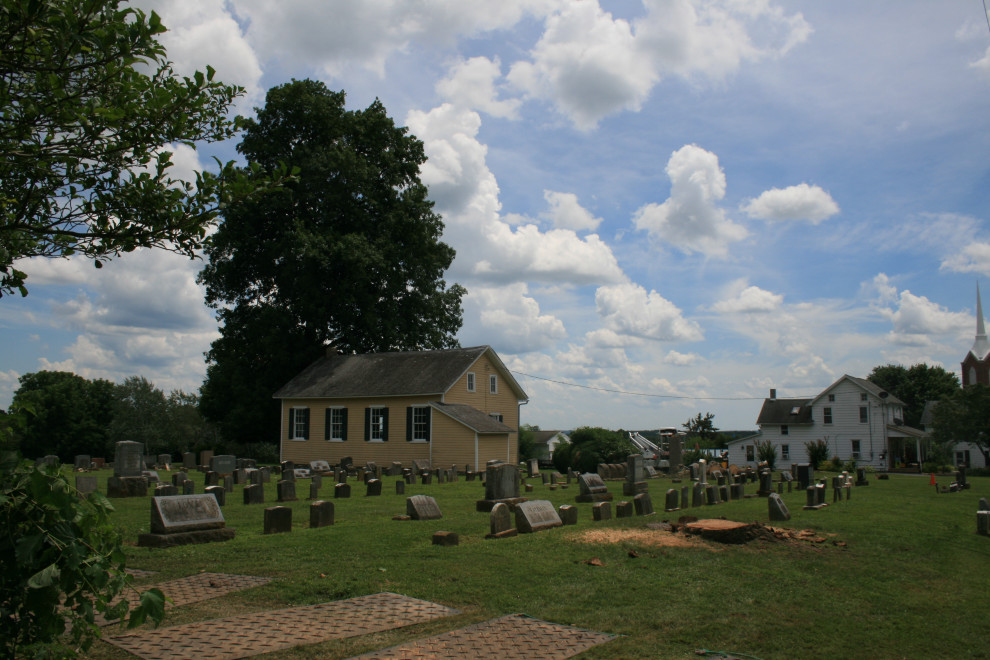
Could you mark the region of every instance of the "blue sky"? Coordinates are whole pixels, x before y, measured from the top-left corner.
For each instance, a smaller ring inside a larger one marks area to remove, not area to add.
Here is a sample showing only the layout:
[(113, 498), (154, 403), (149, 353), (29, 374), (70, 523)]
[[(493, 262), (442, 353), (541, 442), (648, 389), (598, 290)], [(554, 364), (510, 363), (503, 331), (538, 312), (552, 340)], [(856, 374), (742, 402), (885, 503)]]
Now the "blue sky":
[[(429, 160), (421, 175), (446, 222), (445, 238), (459, 253), (447, 278), (468, 288), (461, 345), (492, 344), (531, 397), (522, 420), (548, 429), (598, 425), (614, 428), (677, 426), (698, 412), (713, 412), (721, 429), (753, 428), (762, 399), (772, 387), (782, 396), (813, 395), (846, 373), (864, 378), (876, 364), (927, 362), (955, 371), (974, 338), (976, 282), (990, 286), (990, 33), (982, 2), (775, 2), (764, 0), (569, 1), (551, 0), (381, 2), (229, 0), (168, 0), (138, 4), (157, 10), (170, 30), (162, 39), (180, 72), (214, 66), (223, 80), (245, 86), (240, 114), (263, 104), (265, 90), (293, 78), (314, 77), (348, 93), (348, 106), (360, 109), (379, 97), (393, 117), (424, 142)], [(29, 275), (29, 297), (0, 299), (0, 406), (6, 406), (22, 374), (52, 368), (114, 380), (142, 374), (163, 389), (197, 390), (206, 369), (202, 358), (218, 331), (194, 278), (203, 263), (143, 250), (98, 269), (77, 259), (18, 263)], [(176, 167), (187, 172), (208, 167), (212, 156), (234, 158), (234, 143), (175, 151)]]

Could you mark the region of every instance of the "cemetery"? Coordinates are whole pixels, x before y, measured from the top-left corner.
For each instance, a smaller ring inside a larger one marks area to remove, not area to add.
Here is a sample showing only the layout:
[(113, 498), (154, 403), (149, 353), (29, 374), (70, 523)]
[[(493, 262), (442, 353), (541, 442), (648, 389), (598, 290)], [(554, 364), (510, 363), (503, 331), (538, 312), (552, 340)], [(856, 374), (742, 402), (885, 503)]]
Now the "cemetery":
[(497, 639), (501, 657), (687, 658), (704, 649), (766, 659), (827, 656), (848, 658), (966, 656), (982, 653), (987, 641), (981, 616), (933, 615), (937, 612), (981, 611), (989, 581), (983, 577), (990, 550), (990, 477), (961, 477), (968, 488), (941, 489), (959, 476), (941, 476), (933, 489), (928, 476), (820, 473), (803, 467), (793, 473), (720, 470), (698, 463), (675, 478), (646, 471), (635, 460), (582, 475), (493, 462), (480, 471), (423, 465), (259, 466), (237, 457), (219, 456), (155, 470), (160, 484), (179, 491), (158, 495), (145, 474), (149, 465), (125, 454), (119, 465), (74, 474), (80, 491), (114, 492), (112, 520), (121, 534), (137, 589), (158, 586), (170, 599), (163, 625), (130, 630), (111, 623), (84, 657), (106, 659), (145, 657), (247, 657), (260, 653), (296, 658), (407, 657), (460, 648), (458, 657), (487, 657)]

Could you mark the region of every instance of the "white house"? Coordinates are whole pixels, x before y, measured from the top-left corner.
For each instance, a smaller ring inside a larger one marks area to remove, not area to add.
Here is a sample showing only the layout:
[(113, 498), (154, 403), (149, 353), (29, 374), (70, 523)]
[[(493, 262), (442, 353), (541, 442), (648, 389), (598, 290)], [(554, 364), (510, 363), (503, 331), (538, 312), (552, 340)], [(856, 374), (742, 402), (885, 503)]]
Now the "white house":
[(540, 460), (546, 461), (551, 460), (555, 449), (560, 443), (570, 444), (570, 438), (564, 431), (533, 431), (533, 450), (532, 455)]
[(893, 469), (902, 464), (918, 466), (924, 460), (926, 432), (903, 425), (903, 403), (868, 380), (845, 375), (813, 398), (777, 398), (775, 389), (770, 391), (770, 397), (765, 400), (757, 421), (761, 434), (728, 442), (729, 462), (739, 465), (755, 465), (758, 461), (756, 442), (770, 441), (777, 449), (776, 467), (789, 470), (791, 464), (808, 463), (806, 444), (821, 439), (829, 444), (829, 459), (837, 456), (844, 461), (854, 460), (858, 466), (871, 466), (879, 470)]

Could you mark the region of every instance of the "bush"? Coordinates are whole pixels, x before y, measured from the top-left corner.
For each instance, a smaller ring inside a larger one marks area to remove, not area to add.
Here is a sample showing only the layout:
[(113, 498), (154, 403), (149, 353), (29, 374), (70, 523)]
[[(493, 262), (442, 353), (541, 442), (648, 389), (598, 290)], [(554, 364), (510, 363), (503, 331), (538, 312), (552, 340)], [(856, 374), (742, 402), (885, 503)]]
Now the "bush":
[(934, 461), (925, 461), (922, 466), (922, 472), (927, 473), (934, 473), (938, 471), (939, 465)]
[[(83, 500), (56, 467), (39, 468), (10, 451), (0, 455), (0, 516), (4, 530), (0, 541), (0, 657), (56, 656), (71, 657), (81, 650), (86, 650), (101, 633), (94, 619), (97, 611), (112, 619), (122, 618), (129, 608), (126, 599), (111, 607), (109, 602), (126, 588), (131, 579), (124, 571), (124, 558), (120, 537), (109, 521), (110, 503), (101, 493), (93, 493)], [(130, 614), (129, 627), (140, 625), (149, 615), (157, 623), (164, 618), (164, 596), (158, 589), (141, 594), (141, 605)]]
[(756, 450), (758, 461), (765, 462), (772, 472), (775, 468), (775, 464), (777, 457), (777, 447), (768, 439), (756, 442)]
[(857, 462), (853, 459), (851, 459), (843, 464), (842, 470), (847, 471), (851, 473), (856, 471), (857, 467)]
[(580, 472), (595, 472), (599, 463), (614, 463), (625, 462), (629, 454), (639, 453), (637, 449), (628, 439), (625, 433), (597, 427), (581, 427), (570, 434), (571, 444), (568, 451), (561, 452), (562, 446), (558, 446), (554, 454), (554, 463), (559, 472), (565, 472), (568, 467)]
[(829, 447), (827, 439), (819, 439), (805, 443), (809, 462), (814, 470), (819, 470), (828, 459)]

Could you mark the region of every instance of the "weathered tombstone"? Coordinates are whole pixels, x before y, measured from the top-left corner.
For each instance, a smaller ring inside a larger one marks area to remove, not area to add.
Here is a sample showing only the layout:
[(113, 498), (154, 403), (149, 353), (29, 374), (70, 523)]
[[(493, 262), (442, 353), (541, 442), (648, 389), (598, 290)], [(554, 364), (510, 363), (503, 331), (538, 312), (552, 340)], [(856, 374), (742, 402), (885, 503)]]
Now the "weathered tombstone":
[(538, 475), (542, 481), (542, 485), (548, 485), (550, 481), (549, 474), (546, 473), (542, 473)]
[(734, 500), (738, 500), (743, 498), (745, 485), (742, 483), (733, 483), (730, 487), (730, 499)]
[(699, 481), (693, 483), (692, 490), (691, 506), (694, 508), (703, 506), (705, 501), (705, 484)]
[(665, 506), (665, 511), (670, 512), (679, 510), (678, 501), (678, 493), (677, 489), (668, 489), (666, 493)]
[(557, 512), (552, 503), (546, 500), (535, 500), (520, 503), (516, 505), (515, 510), (516, 527), (520, 533), (530, 533), (561, 526), (563, 524)]
[(158, 467), (165, 468), (170, 466), (172, 462), (172, 458), (170, 454), (159, 454), (157, 457), (156, 464)]
[(341, 458), (339, 463), (340, 467), (346, 471), (349, 471), (353, 466), (353, 460), (351, 456), (346, 456)]
[(126, 441), (117, 442), (115, 448), (114, 475), (108, 478), (107, 487), (107, 495), (111, 498), (142, 497), (147, 495), (148, 481), (142, 474), (144, 470), (142, 447), (141, 443)]
[(382, 482), (378, 479), (371, 479), (366, 482), (366, 496), (380, 496), (382, 493)]
[[(308, 469), (304, 468), (299, 468), (297, 467), (290, 471), (292, 475), (291, 480), (310, 479), (312, 475)], [(287, 475), (286, 477), (287, 481), (289, 479)]]
[(252, 484), (260, 484), (264, 482), (263, 471), (260, 469), (247, 470), (247, 483)]
[(232, 455), (216, 455), (211, 458), (210, 469), (222, 475), (234, 474), (233, 473), (236, 468), (236, 457)]
[(671, 467), (671, 471), (682, 465), (683, 460), (682, 451), (682, 442), (680, 437), (676, 436), (671, 436), (668, 441), (669, 463)]
[(760, 497), (768, 497), (773, 490), (772, 479), (772, 473), (764, 471), (759, 474), (759, 489), (757, 495)]
[(212, 471), (207, 471), (204, 476), (205, 481), (205, 485), (210, 486), (216, 486), (220, 485), (220, 477), (219, 473)]
[(334, 525), (334, 503), (331, 501), (317, 500), (310, 504), (310, 528), (315, 528)]
[[(985, 497), (981, 497), (978, 502), (978, 511), (990, 511), (990, 501)], [(78, 476), (77, 479), (78, 481)]]
[[(641, 516), (653, 515), (655, 513), (649, 492), (644, 492), (636, 495), (633, 500), (636, 515)], [(676, 495), (676, 491), (672, 491)]]
[(797, 474), (798, 490), (805, 490), (814, 483), (814, 470), (811, 464), (805, 463), (803, 464), (797, 464)]
[(407, 515), (414, 520), (428, 520), (441, 519), (443, 516), (434, 498), (430, 496), (422, 495), (414, 495), (406, 498), (406, 507)]
[(264, 534), (291, 532), (292, 526), (292, 510), (290, 507), (278, 506), (273, 507), (269, 507), (264, 510)]
[(727, 502), (730, 500), (729, 487), (728, 485), (720, 485), (717, 489), (719, 500), (721, 502)]
[(820, 506), (826, 506), (826, 489), (824, 484), (817, 484), (816, 488), (817, 504)]
[(575, 506), (569, 505), (561, 505), (558, 509), (558, 513), (563, 525), (575, 525), (578, 521), (578, 510)]
[(413, 469), (416, 474), (420, 474), (424, 472), (428, 472), (430, 469), (430, 465), (428, 461), (423, 461), (416, 459), (418, 460), (413, 460)]
[(150, 533), (138, 535), (138, 545), (144, 547), (158, 547), (229, 540), (235, 536), (235, 530), (226, 528), (224, 517), (216, 498), (208, 494), (200, 495), (181, 495), (154, 497), (151, 501), (151, 510)]
[(78, 471), (87, 471), (90, 469), (92, 461), (90, 455), (76, 455), (74, 458), (74, 469)]
[(335, 485), (334, 494), (334, 498), (349, 498), (351, 493), (351, 488), (350, 484), (346, 483), (339, 483)]
[[(224, 506), (226, 503), (226, 490), (219, 486), (207, 486), (204, 490), (206, 494), (214, 496), (220, 506)], [(245, 503), (247, 503), (247, 497), (245, 497)]]
[(421, 475), (421, 485), (432, 485), (432, 481), (433, 477), (432, 473), (428, 472), (423, 472)]
[(308, 499), (313, 500), (318, 499), (319, 495), (319, 486), (315, 481), (311, 481), (309, 489), (309, 495)]
[(528, 459), (528, 476), (533, 479), (539, 475), (539, 471), (538, 460), (534, 458)]
[(233, 483), (238, 485), (247, 483), (247, 473), (245, 469), (241, 468), (235, 468), (231, 474), (233, 481)]
[(773, 493), (768, 496), (768, 503), (769, 517), (770, 521), (786, 521), (790, 520), (791, 516), (787, 507), (780, 495)]
[(643, 466), (643, 456), (640, 454), (633, 454), (628, 456), (625, 468), (625, 481), (623, 485), (623, 494), (627, 496), (634, 496), (639, 493), (647, 492), (648, 486), (645, 480), (645, 472)]
[(611, 509), (611, 502), (607, 501), (594, 503), (592, 507), (593, 520), (598, 521), (612, 520)]
[(869, 482), (866, 476), (866, 471), (865, 467), (856, 467), (856, 486), (868, 486)]
[(977, 512), (977, 534), (986, 535), (990, 534), (990, 511), (981, 510)]
[(502, 503), (496, 503), (493, 507), (490, 513), (490, 532), (485, 538), (504, 538), (518, 535), (518, 530), (514, 526), (512, 513), (509, 505)]
[(496, 502), (504, 502), (512, 506), (524, 501), (519, 495), (520, 478), (518, 466), (506, 464), (497, 464), (486, 466), (485, 491), (485, 499), (476, 502), (476, 511), (489, 512)]
[(210, 466), (214, 452), (211, 450), (202, 450), (199, 455), (199, 467), (202, 469), (206, 469)]
[(314, 460), (309, 462), (309, 466), (310, 472), (316, 474), (326, 474), (331, 472), (331, 468), (328, 462), (324, 460)]
[(289, 480), (281, 480), (277, 482), (277, 502), (284, 502), (297, 501), (296, 490), (296, 485), (295, 481)]
[(585, 473), (578, 476), (579, 493), (575, 499), (578, 502), (592, 502), (609, 501), (613, 499), (613, 495), (607, 491), (607, 487), (599, 474), (593, 473)]
[(195, 494), (195, 482), (189, 479), (185, 479), (182, 484), (183, 494), (188, 495)]
[[(243, 502), (245, 505), (252, 504), (264, 504), (264, 492), (263, 485), (258, 484), (256, 485), (248, 485), (243, 488)], [(212, 486), (209, 488), (223, 488), (219, 486)]]
[(181, 486), (188, 478), (187, 472), (181, 470), (172, 474), (172, 484), (177, 486)]
[(403, 474), (403, 470), (402, 463), (397, 461), (393, 461), (390, 465), (388, 472), (388, 476), (400, 476)]
[(159, 476), (156, 470), (142, 470), (142, 476), (148, 480), (149, 484), (159, 484), (160, 480)]
[(457, 546), (459, 543), (459, 536), (457, 533), (448, 531), (437, 531), (432, 536), (432, 544), (442, 546)]
[(191, 452), (183, 452), (182, 457), (182, 465), (185, 470), (193, 470), (197, 467), (196, 462), (196, 458), (195, 453)]
[(706, 499), (706, 505), (714, 505), (719, 503), (719, 499), (717, 490), (715, 486), (710, 484), (705, 487)]
[(806, 495), (806, 505), (802, 508), (805, 510), (815, 510), (820, 508), (817, 501), (817, 488), (812, 484), (805, 489)]
[(689, 508), (689, 501), (691, 494), (691, 486), (687, 485), (683, 485), (680, 490), (680, 507), (684, 509)]
[(90, 493), (97, 491), (97, 478), (94, 476), (75, 476), (75, 486), (80, 496), (84, 497)]
[(395, 481), (395, 491), (397, 495), (403, 495), (405, 492), (405, 481), (401, 480)]
[(634, 507), (632, 502), (626, 501), (619, 501), (616, 506), (616, 517), (619, 518), (632, 517), (634, 513)]
[(233, 492), (234, 488), (233, 480), (232, 475), (222, 475), (223, 486), (227, 492)]
[(261, 477), (260, 483), (270, 483), (272, 473), (272, 469), (266, 466), (258, 469), (260, 473)]

